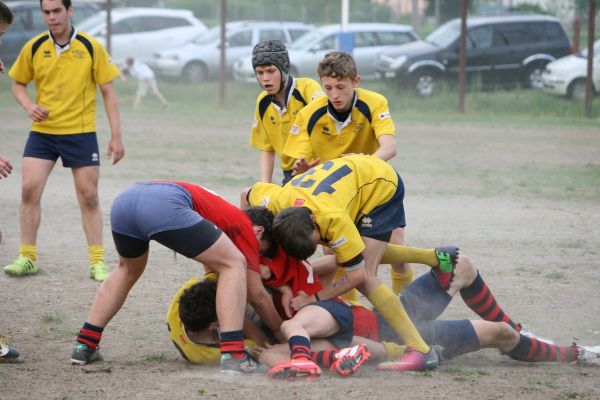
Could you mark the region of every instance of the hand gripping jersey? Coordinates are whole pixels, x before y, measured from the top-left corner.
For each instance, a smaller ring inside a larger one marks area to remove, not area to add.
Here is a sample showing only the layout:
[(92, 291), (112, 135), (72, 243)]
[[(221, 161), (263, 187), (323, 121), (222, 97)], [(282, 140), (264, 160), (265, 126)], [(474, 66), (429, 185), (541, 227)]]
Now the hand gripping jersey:
[(291, 170), (293, 167), (294, 159), (283, 154), (283, 149), (289, 134), (291, 126), (299, 111), (316, 98), (324, 95), (318, 83), (310, 78), (294, 78), (290, 77), (290, 83), (286, 95), (286, 104), (283, 109), (273, 103), (273, 98), (264, 91), (259, 95), (256, 104), (254, 119), (250, 139), (250, 145), (260, 150), (271, 152), (275, 152), (280, 158), (280, 162), (282, 170)]
[(290, 134), (283, 150), (284, 155), (297, 159), (304, 158), (311, 160), (319, 158), (321, 162), (337, 158), (344, 154), (356, 153), (373, 154), (379, 147), (378, 137), (385, 134), (395, 135), (395, 127), (389, 111), (388, 103), (384, 96), (368, 90), (355, 88), (356, 95), (354, 104), (349, 117), (346, 121), (337, 121), (328, 110), (328, 97), (318, 99), (300, 111), (290, 130)]
[(265, 206), (276, 214), (284, 208), (294, 206), (298, 207), (303, 206), (310, 209), (320, 230), (321, 238), (326, 241), (335, 253), (337, 261), (341, 263), (348, 261), (359, 255), (364, 249), (364, 244), (356, 225), (364, 215), (391, 199), (398, 189), (398, 176), (395, 170), (386, 162), (376, 157), (364, 155), (353, 155), (328, 161), (315, 167), (296, 177), (289, 183), (283, 187), (274, 184), (262, 183), (254, 184), (249, 194), (249, 204), (259, 206)]

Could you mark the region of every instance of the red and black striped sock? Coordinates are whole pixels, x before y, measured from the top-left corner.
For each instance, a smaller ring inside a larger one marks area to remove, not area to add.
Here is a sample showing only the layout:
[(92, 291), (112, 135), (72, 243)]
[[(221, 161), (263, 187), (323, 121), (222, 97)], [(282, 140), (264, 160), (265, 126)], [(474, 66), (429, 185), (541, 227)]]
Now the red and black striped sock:
[(103, 328), (85, 322), (83, 326), (80, 330), (78, 335), (76, 339), (77, 342), (85, 344), (90, 348), (95, 349), (98, 347), (102, 337)]
[(291, 337), (288, 341), (289, 347), (291, 351), (291, 359), (311, 359), (311, 353), (310, 342), (308, 338), (303, 336), (296, 335)]
[(578, 354), (579, 352), (576, 345), (562, 346), (551, 344), (538, 340), (538, 339), (520, 335), (520, 341), (514, 349), (506, 353), (510, 357), (516, 360), (528, 362), (559, 362), (568, 363), (577, 360)]
[(497, 303), (493, 294), (478, 272), (474, 281), (467, 287), (460, 290), (460, 293), (466, 305), (470, 308), (482, 318), (487, 321), (500, 322), (504, 322), (508, 324), (515, 330), (520, 331), (520, 326), (513, 322)]
[(336, 360), (335, 355), (338, 350), (322, 350), (324, 351), (311, 352), (311, 358), (313, 362), (322, 367), (329, 368), (333, 363)]
[(243, 334), (242, 330), (236, 330), (238, 331), (220, 332), (220, 348), (221, 354), (229, 353), (233, 358), (240, 359), (244, 357), (244, 345)]

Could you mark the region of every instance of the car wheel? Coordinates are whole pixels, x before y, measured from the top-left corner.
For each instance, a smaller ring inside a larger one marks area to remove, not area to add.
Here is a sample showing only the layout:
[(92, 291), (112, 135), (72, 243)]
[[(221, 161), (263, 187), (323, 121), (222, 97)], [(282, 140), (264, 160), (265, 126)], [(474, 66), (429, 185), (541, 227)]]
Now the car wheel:
[(576, 79), (570, 83), (567, 89), (567, 98), (572, 98), (580, 100), (584, 99), (586, 94), (586, 80), (582, 78), (578, 78), (580, 79)]
[(438, 86), (438, 76), (430, 71), (420, 71), (415, 74), (413, 80), (413, 87), (416, 93), (421, 97), (430, 97), (435, 93)]
[(536, 64), (528, 67), (525, 71), (523, 79), (523, 87), (530, 88), (538, 90), (542, 90), (543, 88), (542, 74), (546, 64)]
[(199, 62), (193, 62), (186, 65), (183, 70), (182, 75), (183, 79), (187, 82), (192, 83), (199, 83), (205, 81), (207, 77), (207, 71), (206, 66)]

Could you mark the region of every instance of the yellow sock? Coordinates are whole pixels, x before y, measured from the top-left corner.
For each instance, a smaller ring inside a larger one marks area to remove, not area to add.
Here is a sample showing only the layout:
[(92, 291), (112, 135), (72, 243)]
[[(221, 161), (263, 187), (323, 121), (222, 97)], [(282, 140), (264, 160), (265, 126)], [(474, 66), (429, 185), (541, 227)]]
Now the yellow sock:
[[(351, 290), (339, 296), (343, 299), (347, 301), (359, 303), (360, 302), (359, 297), (359, 293), (357, 289), (351, 289)], [(341, 278), (346, 274), (343, 268), (338, 268), (334, 276), (334, 281), (336, 281)]]
[(382, 342), (386, 352), (386, 357), (385, 361), (390, 361), (394, 360), (403, 356), (406, 351), (407, 346), (398, 344), (393, 342)]
[(19, 248), (19, 254), (28, 258), (33, 261), (37, 261), (37, 248), (35, 244), (21, 244)]
[(440, 264), (434, 249), (424, 249), (405, 246), (388, 243), (388, 245), (379, 264), (392, 264), (415, 263), (423, 264), (432, 267), (436, 267)]
[(91, 265), (93, 265), (98, 262), (104, 262), (104, 249), (102, 245), (91, 245), (93, 246), (88, 246), (88, 253), (90, 264)]
[(414, 272), (413, 268), (409, 266), (409, 270), (405, 273), (401, 273), (397, 272), (390, 268), (390, 274), (392, 285), (392, 290), (396, 296), (407, 286), (413, 281)]
[(398, 298), (394, 294), (391, 289), (384, 284), (383, 284), (366, 296), (369, 300), (385, 320), (399, 335), (407, 346), (422, 353), (427, 353), (430, 349), (416, 329)]

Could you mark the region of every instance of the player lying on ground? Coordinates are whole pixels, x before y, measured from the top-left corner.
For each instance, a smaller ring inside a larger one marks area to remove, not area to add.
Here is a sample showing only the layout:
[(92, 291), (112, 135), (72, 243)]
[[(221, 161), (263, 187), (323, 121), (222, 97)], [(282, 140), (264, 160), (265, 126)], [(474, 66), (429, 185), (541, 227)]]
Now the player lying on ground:
[(220, 325), (221, 370), (250, 372), (258, 367), (252, 357), (245, 351), (242, 330), (248, 287), (248, 299), (268, 326), (276, 333), (280, 327), (281, 319), (262, 283), (259, 272), (259, 253), (264, 244), (260, 240), (265, 232), (254, 225), (247, 214), (217, 195), (199, 186), (183, 182), (167, 182), (155, 181), (135, 184), (118, 195), (113, 203), (111, 211), (111, 227), (116, 248), (119, 254), (119, 265), (99, 288), (85, 323), (79, 333), (71, 358), (72, 363), (84, 365), (99, 358), (98, 347), (104, 328), (122, 306), (129, 292), (144, 271), (148, 260), (150, 240), (154, 240), (178, 253), (202, 263), (205, 271), (218, 273), (219, 277), (216, 306), (216, 311)]
[[(525, 332), (519, 324), (515, 324), (497, 304), (491, 292), (468, 257), (461, 256), (456, 266), (454, 277), (447, 291), (442, 288), (432, 271), (421, 276), (402, 292), (400, 299), (417, 328), (427, 343), (435, 345), (442, 360), (454, 357), (484, 348), (496, 348), (513, 359), (526, 362), (579, 362), (583, 364), (600, 364), (600, 346), (558, 345)], [(402, 349), (380, 341), (402, 343), (400, 338), (378, 312), (370, 310), (361, 305), (353, 305), (338, 299), (317, 301), (303, 308), (289, 320), (282, 324), (281, 331), (288, 339), (288, 345), (283, 344), (261, 350), (259, 361), (271, 367), (268, 373), (270, 378), (290, 380), (300, 378), (315, 379), (322, 373), (318, 364), (334, 369), (342, 375), (350, 375), (357, 371), (361, 364), (370, 356), (376, 361), (383, 361)], [(488, 309), (487, 320), (437, 320), (457, 292), (467, 305), (480, 314)], [(335, 350), (317, 351), (311, 347), (311, 338), (325, 338), (338, 349), (361, 344), (341, 354)], [(394, 360), (380, 363), (376, 369), (387, 371), (404, 371), (406, 366), (401, 362)]]

